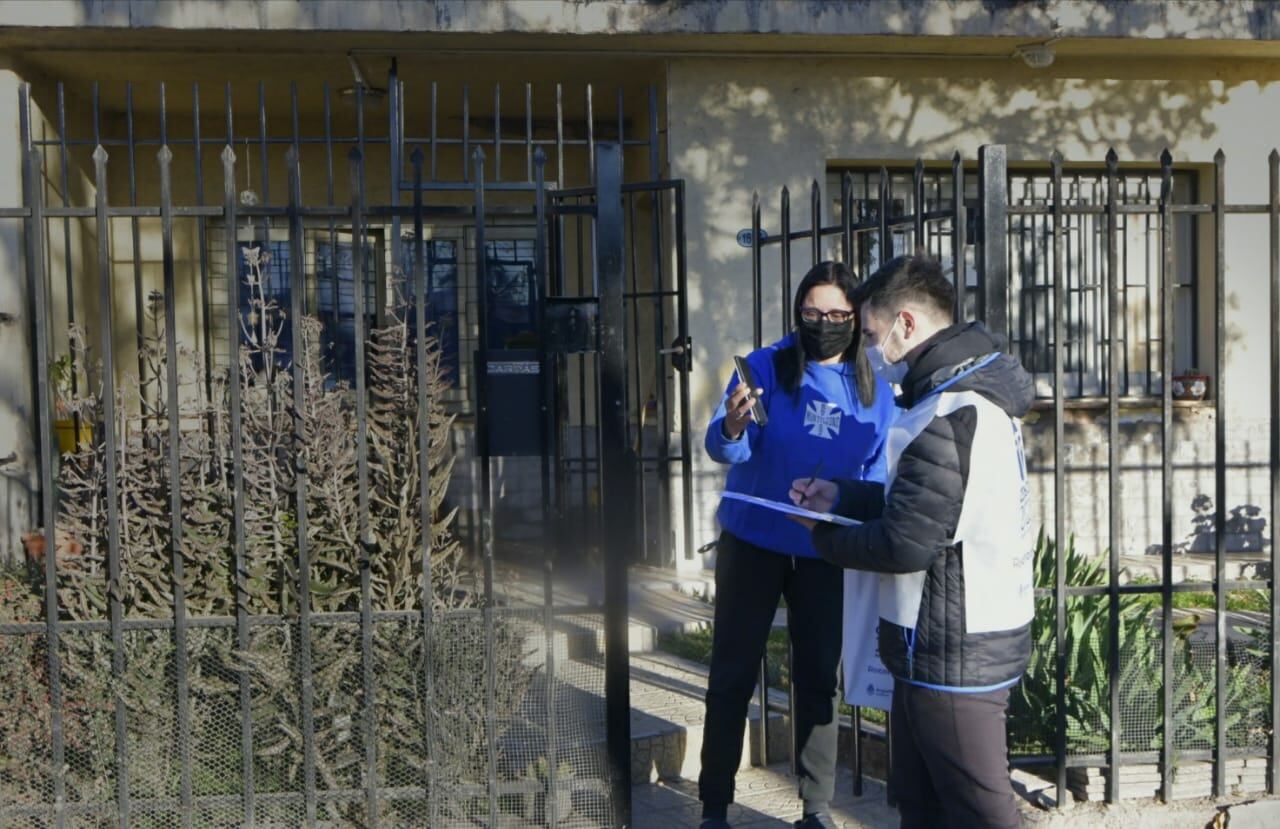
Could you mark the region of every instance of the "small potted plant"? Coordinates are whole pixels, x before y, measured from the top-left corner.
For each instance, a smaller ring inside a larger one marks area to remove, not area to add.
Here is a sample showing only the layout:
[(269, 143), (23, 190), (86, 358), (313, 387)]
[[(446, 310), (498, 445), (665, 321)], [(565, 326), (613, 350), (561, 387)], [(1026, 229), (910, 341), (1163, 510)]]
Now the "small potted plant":
[(1173, 399), (1187, 401), (1201, 401), (1208, 395), (1210, 380), (1208, 375), (1201, 373), (1193, 367), (1173, 377), (1172, 393)]
[(72, 383), (75, 367), (72, 357), (65, 353), (50, 365), (50, 375), (52, 384), (55, 419), (54, 427), (60, 454), (74, 453), (78, 448), (92, 445), (92, 429), (89, 423), (82, 418), (76, 419)]

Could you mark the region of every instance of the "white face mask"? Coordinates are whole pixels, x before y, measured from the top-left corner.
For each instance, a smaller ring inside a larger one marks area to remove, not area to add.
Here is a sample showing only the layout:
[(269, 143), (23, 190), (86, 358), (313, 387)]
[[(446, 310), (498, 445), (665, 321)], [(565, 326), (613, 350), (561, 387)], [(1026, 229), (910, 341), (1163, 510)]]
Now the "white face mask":
[(900, 385), (907, 375), (909, 367), (905, 359), (900, 359), (894, 362), (888, 362), (884, 352), (884, 346), (892, 336), (900, 318), (896, 317), (894, 323), (878, 345), (866, 349), (869, 362), (875, 374), (890, 384)]

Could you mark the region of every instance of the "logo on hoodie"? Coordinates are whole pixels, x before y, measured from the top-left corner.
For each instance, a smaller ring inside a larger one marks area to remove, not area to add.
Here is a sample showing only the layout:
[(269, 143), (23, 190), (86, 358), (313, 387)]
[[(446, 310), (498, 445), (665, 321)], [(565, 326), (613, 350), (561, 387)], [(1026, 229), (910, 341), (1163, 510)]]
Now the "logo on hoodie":
[(830, 440), (840, 432), (842, 414), (837, 405), (833, 403), (815, 400), (808, 403), (805, 415), (804, 425), (813, 436)]

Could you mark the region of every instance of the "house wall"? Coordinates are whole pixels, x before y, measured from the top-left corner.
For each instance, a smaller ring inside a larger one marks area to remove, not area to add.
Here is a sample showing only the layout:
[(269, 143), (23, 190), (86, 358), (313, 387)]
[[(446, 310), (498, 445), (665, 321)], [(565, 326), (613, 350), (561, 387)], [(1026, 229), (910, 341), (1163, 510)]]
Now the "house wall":
[[(0, 462), (0, 564), (21, 561), (21, 535), (38, 528), (39, 452), (35, 424), (38, 407), (33, 369), (35, 365), (33, 295), (27, 280), (25, 223), (20, 219), (0, 219), (0, 346)], [(44, 237), (43, 254), (49, 278), (49, 329), (55, 344), (50, 352), (53, 359), (68, 352), (71, 323), (85, 327), (86, 339), (96, 335), (91, 321), (93, 302), (68, 303), (68, 283), (75, 284), (96, 259), (97, 234), (90, 219), (65, 218), (48, 221)], [(0, 171), (0, 205), (18, 206), (23, 204), (22, 146), (19, 117), (19, 90), (24, 82), (32, 85), (31, 127), (33, 136), (45, 138), (57, 137), (60, 127), (56, 95), (48, 78), (15, 59), (0, 57), (0, 109), (12, 115), (0, 121)], [(92, 205), (94, 189), (84, 167), (73, 157), (55, 153), (45, 156), (41, 171), (46, 206)], [(68, 130), (84, 125), (79, 112), (65, 115)], [(65, 99), (72, 110), (79, 106), (78, 97)], [(81, 389), (87, 379), (78, 377)]]
[[(672, 60), (667, 94), (672, 175), (688, 180), (690, 315), (694, 334), (693, 429), (701, 435), (718, 402), (734, 354), (750, 350), (750, 252), (736, 243), (735, 232), (749, 226), (752, 191), (761, 194), (763, 227), (776, 234), (779, 224), (778, 194), (785, 185), (792, 192), (793, 227), (808, 227), (807, 193), (811, 181), (823, 182), (829, 165), (949, 159), (955, 151), (973, 160), (983, 144), (1006, 144), (1011, 162), (1046, 163), (1056, 149), (1070, 162), (1101, 162), (1112, 146), (1123, 160), (1157, 165), (1161, 150), (1169, 146), (1177, 164), (1205, 168), (1220, 147), (1226, 154), (1226, 196), (1229, 203), (1266, 202), (1267, 155), (1280, 120), (1280, 65), (1261, 61), (1153, 61), (1113, 58), (1101, 61), (1061, 59), (1048, 70), (1034, 71), (1013, 60)], [(1228, 404), (1228, 507), (1267, 503), (1269, 312), (1266, 225), (1262, 218), (1229, 215), (1226, 230), (1226, 374), (1213, 380), (1216, 389), (1225, 382)], [(1097, 555), (1110, 546), (1106, 508), (1106, 407), (1070, 412), (1067, 433), (1067, 526), (1083, 550)], [(1159, 432), (1153, 434), (1150, 407), (1122, 413), (1121, 550), (1138, 556), (1160, 539)], [(1213, 420), (1211, 408), (1192, 406), (1175, 412), (1175, 538), (1191, 532), (1191, 498), (1198, 493), (1212, 494)], [(1052, 411), (1030, 418), (1026, 429), (1040, 520), (1052, 527)], [(722, 470), (698, 453), (694, 527), (699, 541), (713, 538)], [(1211, 362), (1213, 289), (1212, 225), (1201, 222), (1201, 357)], [(780, 327), (777, 291), (766, 287), (765, 332), (772, 336)], [(808, 240), (793, 247), (794, 280), (808, 268)], [(766, 285), (777, 285), (776, 248), (766, 258)], [(1212, 169), (1202, 180), (1201, 201), (1212, 196)]]

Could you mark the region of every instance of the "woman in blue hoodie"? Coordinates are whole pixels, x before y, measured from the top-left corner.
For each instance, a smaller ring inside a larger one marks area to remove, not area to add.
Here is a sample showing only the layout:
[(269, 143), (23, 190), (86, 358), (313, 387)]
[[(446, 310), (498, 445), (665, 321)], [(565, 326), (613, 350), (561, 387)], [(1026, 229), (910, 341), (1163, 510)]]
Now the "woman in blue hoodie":
[[(796, 697), (796, 747), (804, 816), (796, 827), (834, 827), (827, 809), (833, 795), (838, 731), (836, 716), (837, 671), (841, 653), (844, 572), (818, 557), (806, 529), (777, 512), (737, 500), (723, 499), (717, 513), (722, 530), (715, 563), (715, 621), (699, 785), (704, 829), (723, 829), (740, 761), (747, 711), (779, 599), (785, 596), (793, 655), (792, 689)], [(707, 432), (704, 446), (715, 461), (730, 465), (725, 489), (785, 503), (793, 479), (814, 474), (883, 481), (883, 442), (895, 410), (891, 388), (873, 374), (857, 335), (858, 316), (851, 300), (858, 280), (844, 263), (821, 262), (807, 272), (796, 292), (793, 311), (794, 332), (746, 357), (756, 388), (750, 390), (735, 374)], [(756, 424), (749, 412), (757, 396), (767, 411), (767, 426)]]

